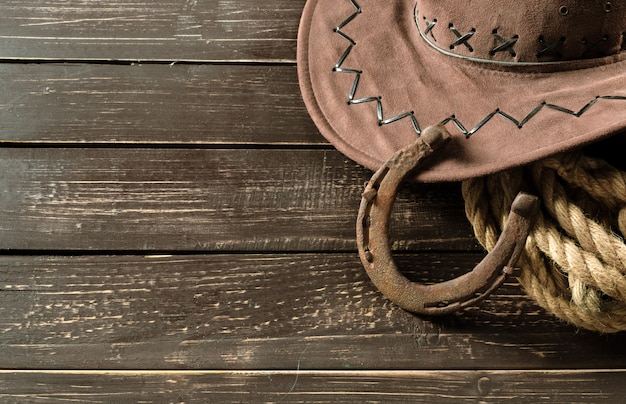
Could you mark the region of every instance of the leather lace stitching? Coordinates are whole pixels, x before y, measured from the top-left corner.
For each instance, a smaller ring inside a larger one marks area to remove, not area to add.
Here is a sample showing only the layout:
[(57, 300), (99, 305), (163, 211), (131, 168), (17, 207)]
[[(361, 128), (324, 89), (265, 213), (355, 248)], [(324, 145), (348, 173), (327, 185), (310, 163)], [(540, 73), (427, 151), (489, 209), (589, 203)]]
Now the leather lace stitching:
[[(337, 26), (333, 30), (336, 34), (348, 42), (348, 46), (338, 59), (332, 72), (354, 75), (354, 79), (348, 94), (348, 105), (371, 103), (376, 105), (375, 112), (379, 127), (403, 120), (408, 119), (417, 136), (421, 136), (421, 128), (413, 110), (409, 111), (387, 118), (384, 115), (384, 104), (381, 96), (374, 95), (358, 98), (356, 96), (361, 78), (364, 73), (361, 69), (344, 67), (346, 60), (357, 43), (354, 39), (343, 33), (342, 29), (350, 23), (362, 13), (362, 9), (355, 0), (348, 0), (355, 11)], [(600, 95), (594, 97), (581, 108), (576, 111), (559, 105), (542, 101), (521, 119), (515, 118), (512, 113), (503, 111), (498, 108), (488, 114), (470, 129), (467, 129), (467, 125), (461, 122), (454, 114), (442, 120), (440, 124), (444, 125), (451, 123), (468, 139), (485, 126), (496, 117), (502, 118), (521, 129), (544, 109), (556, 111), (579, 118), (600, 101), (626, 101), (626, 96), (614, 95)], [(497, 51), (511, 50), (511, 46), (515, 43), (515, 36), (506, 42), (502, 37), (501, 45), (494, 50), (501, 48)], [(469, 33), (464, 35), (459, 34), (458, 44), (470, 46), (466, 41), (473, 36)], [(556, 46), (553, 44), (547, 44), (546, 52), (551, 50)], [(430, 26), (434, 23), (426, 23)]]

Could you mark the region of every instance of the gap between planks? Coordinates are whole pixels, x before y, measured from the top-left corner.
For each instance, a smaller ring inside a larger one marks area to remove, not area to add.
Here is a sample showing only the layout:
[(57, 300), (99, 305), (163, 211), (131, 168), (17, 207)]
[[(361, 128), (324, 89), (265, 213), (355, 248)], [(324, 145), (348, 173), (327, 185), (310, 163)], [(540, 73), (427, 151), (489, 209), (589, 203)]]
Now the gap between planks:
[(626, 369), (619, 369), (602, 368), (598, 369), (497, 369), (475, 370), (442, 370), (438, 369), (428, 370), (304, 370), (297, 369), (289, 370), (264, 370), (260, 369), (242, 370), (146, 370), (141, 369), (131, 370), (124, 369), (118, 370), (108, 370), (86, 369), (75, 370), (49, 369), (0, 369), (0, 376), (9, 374), (14, 375), (38, 374), (47, 375), (108, 375), (131, 376), (150, 376), (169, 375), (192, 376), (212, 375), (255, 376), (278, 375), (322, 375), (327, 376), (384, 377), (405, 377), (432, 374), (465, 375), (470, 373), (496, 375), (519, 374), (540, 374), (566, 376), (605, 373), (618, 374), (622, 373), (626, 374)]

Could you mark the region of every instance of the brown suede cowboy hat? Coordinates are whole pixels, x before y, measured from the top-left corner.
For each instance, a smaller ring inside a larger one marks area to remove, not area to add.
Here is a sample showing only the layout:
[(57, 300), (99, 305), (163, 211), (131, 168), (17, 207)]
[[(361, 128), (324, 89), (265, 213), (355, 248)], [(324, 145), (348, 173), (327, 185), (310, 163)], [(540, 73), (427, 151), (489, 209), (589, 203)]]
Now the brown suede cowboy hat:
[(361, 164), (375, 170), (399, 149), (415, 141), (427, 126), (443, 124), (452, 136), (451, 144), (433, 158), (417, 176), (422, 181), (458, 180), (491, 173), (535, 160), (618, 133), (626, 127), (626, 2), (592, 0), (468, 0), (464, 1), (422, 0), (308, 0), (304, 10), (298, 36), (298, 74), (305, 103), (320, 132), (346, 155)]

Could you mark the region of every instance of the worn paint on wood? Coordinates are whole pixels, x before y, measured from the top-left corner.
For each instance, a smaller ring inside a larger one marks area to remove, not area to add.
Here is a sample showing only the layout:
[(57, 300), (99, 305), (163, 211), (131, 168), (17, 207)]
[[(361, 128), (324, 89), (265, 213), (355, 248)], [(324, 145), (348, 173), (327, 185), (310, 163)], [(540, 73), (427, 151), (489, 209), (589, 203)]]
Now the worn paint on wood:
[[(371, 173), (332, 150), (182, 149), (118, 149), (0, 148), (0, 167), (4, 190), (0, 207), (0, 249), (29, 249), (132, 251), (355, 251), (355, 220), (363, 184)], [(394, 246), (395, 250), (436, 249), (441, 250), (477, 248), (459, 200), (460, 187), (457, 183), (407, 186), (394, 211)]]
[(39, 372), (35, 371), (17, 372), (0, 372), (0, 394), (7, 401), (34, 402), (81, 399), (88, 402), (105, 403), (113, 396), (118, 403), (151, 402), (290, 403), (312, 402), (323, 403), (382, 403), (399, 402), (424, 403), (441, 402), (470, 403), (480, 402), (489, 403), (527, 403), (620, 402), (626, 393), (623, 381), (626, 376), (623, 371), (594, 371), (572, 370), (560, 372), (538, 371), (392, 371), (388, 372), (336, 371), (313, 372), (293, 370), (280, 372), (247, 371), (231, 372), (139, 372), (135, 371), (125, 372)]
[[(11, 368), (82, 369), (288, 369), (298, 366), (302, 369), (496, 369), (592, 367), (611, 368), (621, 366), (626, 357), (624, 337), (581, 332), (565, 326), (526, 299), (517, 282), (508, 282), (478, 308), (442, 318), (422, 318), (409, 314), (389, 302), (370, 283), (355, 254), (262, 254), (147, 256), (3, 257), (0, 261), (0, 298), (3, 366)], [(411, 279), (425, 283), (440, 281), (471, 269), (482, 254), (423, 254), (397, 256), (399, 265)]]
[(218, 146), (231, 145), (250, 147), (267, 145), (300, 147), (328, 145), (312, 123), (300, 98), (295, 66), (205, 65), (183, 64), (170, 65), (50, 64), (0, 64), (0, 74), (3, 78), (0, 100), (0, 142), (16, 142), (23, 145), (45, 143), (54, 145), (68, 143), (120, 145), (125, 144)]
[[(0, 251), (0, 367), (11, 370), (0, 371), (0, 399), (9, 402), (211, 402), (437, 402), (617, 402), (624, 394), (625, 335), (599, 335), (563, 325), (526, 298), (515, 281), (510, 281), (480, 307), (442, 318), (418, 318), (393, 306), (372, 285), (359, 264), (354, 242), (354, 222), (362, 185), (371, 173), (340, 155), (318, 134), (300, 98), (295, 67), (297, 25), (305, 0), (222, 0), (92, 1), (10, 0), (0, 3)], [(459, 184), (406, 185), (395, 207), (392, 228), (397, 262), (410, 279), (436, 283), (470, 268), (483, 256), (463, 215)], [(613, 160), (622, 165), (623, 138), (609, 146)]]
[(10, 0), (0, 4), (0, 56), (6, 59), (52, 59), (160, 61), (190, 60), (195, 61), (260, 62), (293, 62), (295, 57), (297, 26), (305, 0), (242, 1), (224, 0), (217, 1), (177, 0), (92, 2), (37, 0), (20, 1)]

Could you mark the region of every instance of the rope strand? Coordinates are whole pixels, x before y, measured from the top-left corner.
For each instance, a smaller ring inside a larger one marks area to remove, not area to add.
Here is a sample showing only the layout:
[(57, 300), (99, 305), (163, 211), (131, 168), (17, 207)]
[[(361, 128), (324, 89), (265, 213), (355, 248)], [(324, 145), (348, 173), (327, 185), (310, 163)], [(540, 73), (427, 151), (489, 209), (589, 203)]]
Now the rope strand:
[(580, 327), (602, 332), (618, 332), (626, 329), (626, 245), (623, 238), (626, 227), (626, 174), (602, 160), (588, 157), (580, 152), (572, 152), (534, 163), (527, 167), (514, 169), (486, 177), (467, 180), (463, 184), (463, 195), (466, 202), (466, 214), (480, 243), (489, 251), (493, 248), (506, 221), (512, 200), (521, 189), (540, 195), (542, 206), (527, 242), (526, 249), (520, 260), (522, 271), (520, 282), (530, 296), (556, 316)]

